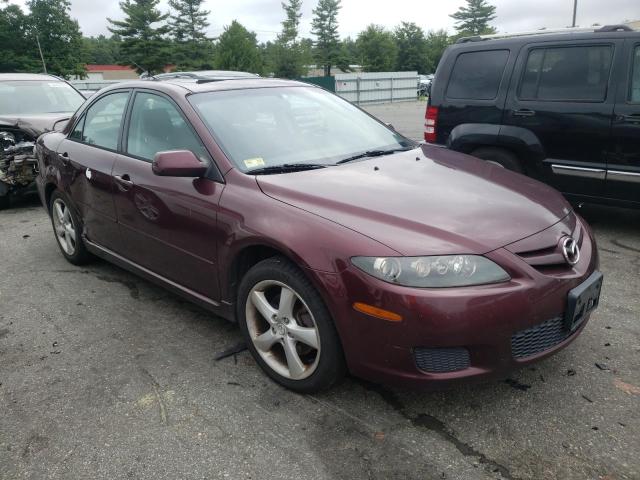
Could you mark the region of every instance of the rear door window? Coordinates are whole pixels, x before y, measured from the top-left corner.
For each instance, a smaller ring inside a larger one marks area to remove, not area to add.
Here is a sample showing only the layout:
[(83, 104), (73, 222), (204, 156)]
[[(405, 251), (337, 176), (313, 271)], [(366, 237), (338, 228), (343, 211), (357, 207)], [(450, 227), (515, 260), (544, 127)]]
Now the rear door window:
[(490, 51), (483, 51), (463, 53), (457, 57), (448, 86), (446, 97), (453, 99), (466, 99), (491, 100), (496, 98), (509, 55), (509, 50), (494, 50)]
[(84, 124), (82, 130), (82, 134), (78, 131), (74, 131), (70, 138), (78, 139), (83, 142), (99, 147), (113, 150), (117, 150), (120, 128), (122, 119), (129, 95), (129, 92), (120, 92), (106, 95), (98, 100), (90, 106), (85, 115), (83, 120)]
[(588, 46), (554, 47), (550, 48), (532, 49), (529, 54), (519, 90), (519, 96), (520, 100), (601, 102), (605, 100), (612, 61), (613, 47), (609, 45), (594, 45)]
[(634, 103), (640, 103), (640, 46), (636, 46), (634, 52), (633, 58), (632, 75), (631, 87), (629, 96), (629, 100)]

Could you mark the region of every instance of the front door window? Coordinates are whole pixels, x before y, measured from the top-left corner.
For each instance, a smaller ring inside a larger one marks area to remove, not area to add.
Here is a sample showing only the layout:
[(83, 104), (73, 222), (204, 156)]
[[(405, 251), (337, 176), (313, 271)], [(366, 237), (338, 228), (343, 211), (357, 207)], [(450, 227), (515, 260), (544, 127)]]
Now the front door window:
[(141, 92), (136, 95), (132, 111), (128, 133), (126, 150), (129, 155), (145, 160), (152, 161), (158, 152), (173, 150), (191, 150), (202, 162), (208, 162), (208, 156), (201, 142), (173, 103), (162, 96)]

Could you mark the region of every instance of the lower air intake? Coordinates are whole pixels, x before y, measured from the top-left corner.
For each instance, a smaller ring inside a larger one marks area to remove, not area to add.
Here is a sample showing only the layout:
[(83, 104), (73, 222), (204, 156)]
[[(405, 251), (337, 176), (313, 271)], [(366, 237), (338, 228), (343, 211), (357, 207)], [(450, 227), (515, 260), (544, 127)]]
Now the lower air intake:
[(562, 317), (556, 317), (537, 325), (513, 334), (511, 338), (512, 356), (517, 359), (528, 357), (545, 351), (557, 345), (567, 339), (573, 333), (564, 328), (564, 322)]
[(425, 348), (419, 347), (414, 349), (414, 354), (417, 367), (421, 370), (432, 373), (441, 373), (458, 371), (466, 369), (470, 366), (470, 359), (468, 350), (462, 347), (452, 348)]

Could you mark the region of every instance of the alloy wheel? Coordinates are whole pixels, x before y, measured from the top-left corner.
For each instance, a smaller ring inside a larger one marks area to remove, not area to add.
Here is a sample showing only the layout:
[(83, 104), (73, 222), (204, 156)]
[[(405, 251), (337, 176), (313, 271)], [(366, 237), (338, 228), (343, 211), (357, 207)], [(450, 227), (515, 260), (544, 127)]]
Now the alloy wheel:
[(319, 332), (313, 314), (300, 295), (284, 283), (273, 280), (265, 280), (258, 283), (250, 290), (246, 303), (246, 318), (249, 335), (258, 354), (270, 368), (283, 377), (293, 380), (299, 380), (309, 377), (316, 370), (320, 357), (320, 341)]
[(74, 255), (77, 247), (77, 233), (70, 210), (61, 198), (56, 198), (53, 204), (52, 212), (54, 228), (58, 241), (63, 251), (70, 256)]

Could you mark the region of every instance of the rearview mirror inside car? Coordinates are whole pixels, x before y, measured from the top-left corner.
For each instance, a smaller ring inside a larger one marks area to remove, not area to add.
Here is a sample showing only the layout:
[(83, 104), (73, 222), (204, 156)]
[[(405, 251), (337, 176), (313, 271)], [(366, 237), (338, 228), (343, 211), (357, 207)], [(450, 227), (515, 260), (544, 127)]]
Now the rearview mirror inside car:
[(161, 176), (184, 177), (200, 177), (204, 176), (207, 170), (207, 166), (198, 159), (193, 152), (186, 150), (169, 151), (159, 152), (155, 155), (152, 167), (154, 174)]

